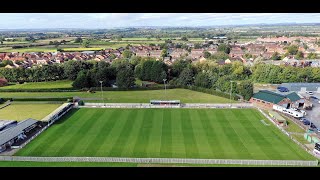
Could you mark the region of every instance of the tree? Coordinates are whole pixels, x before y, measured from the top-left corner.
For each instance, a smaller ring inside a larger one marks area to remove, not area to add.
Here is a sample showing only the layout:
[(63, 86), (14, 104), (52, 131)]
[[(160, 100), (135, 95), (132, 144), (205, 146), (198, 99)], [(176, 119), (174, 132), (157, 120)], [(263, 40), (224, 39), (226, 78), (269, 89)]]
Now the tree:
[(253, 57), (252, 54), (248, 53), (247, 53), (243, 56), (246, 56), (244, 57), (248, 59)]
[(8, 83), (8, 81), (4, 78), (0, 78), (0, 87), (6, 86)]
[(241, 95), (245, 100), (249, 100), (253, 95), (253, 83), (248, 80), (240, 82), (237, 86), (237, 93)]
[(207, 52), (209, 51), (204, 51), (204, 58), (208, 59), (209, 58), (211, 57), (211, 53)]
[(223, 53), (229, 54), (231, 49), (230, 50), (230, 46), (226, 44), (220, 44), (218, 47), (218, 51), (225, 52)]
[(202, 46), (201, 43), (195, 43), (194, 46), (195, 49), (199, 49), (203, 47)]
[(302, 59), (304, 56), (303, 52), (299, 51), (298, 51), (295, 57), (297, 59)]
[(296, 55), (298, 51), (298, 46), (294, 45), (292, 45), (287, 48), (287, 52), (291, 55)]
[(185, 36), (184, 36), (180, 39), (183, 41), (188, 41), (188, 38)]
[(135, 85), (134, 71), (132, 69), (129, 64), (126, 65), (120, 68), (117, 74), (116, 81), (117, 85), (119, 88), (123, 88), (127, 89)]
[(197, 74), (195, 78), (195, 86), (197, 86), (205, 88), (210, 88), (211, 86), (210, 80), (207, 74), (208, 73), (206, 73), (201, 72)]
[(220, 59), (225, 60), (229, 58), (229, 55), (224, 52), (220, 51), (218, 52), (217, 52), (211, 55), (212, 60), (213, 59), (220, 60), (222, 60)]
[(83, 40), (82, 46), (86, 48), (88, 48), (90, 45), (90, 41), (89, 40), (85, 40), (84, 42)]
[(78, 89), (87, 88), (90, 86), (90, 82), (88, 82), (87, 75), (88, 74), (84, 71), (80, 71), (77, 76), (77, 77), (72, 84), (73, 87)]
[(150, 80), (155, 82), (160, 83), (165, 79), (167, 75), (166, 74), (166, 69), (167, 69), (165, 64), (161, 61), (153, 61), (153, 62), (150, 73), (151, 77), (150, 75)]
[(272, 55), (271, 59), (274, 60), (281, 60), (281, 57), (279, 53), (278, 52), (274, 52)]
[(80, 45), (83, 41), (81, 37), (77, 37), (74, 41), (74, 43), (79, 43)]
[(117, 41), (122, 41), (122, 40), (121, 36), (119, 36), (115, 39), (117, 39)]
[(184, 86), (188, 85), (192, 85), (193, 83), (193, 76), (194, 76), (193, 72), (191, 68), (185, 68), (181, 73), (179, 76), (178, 80), (178, 84)]
[(173, 62), (171, 69), (171, 75), (174, 77), (178, 77), (182, 71), (186, 68), (191, 65), (191, 61), (184, 60), (180, 59), (181, 60), (177, 60)]
[(317, 59), (317, 54), (313, 53), (309, 53), (307, 57), (309, 59)]
[(161, 57), (163, 57), (163, 58), (167, 56), (168, 52), (167, 53), (167, 49), (163, 49), (161, 53)]
[(129, 50), (124, 50), (122, 54), (123, 57), (127, 59), (131, 57), (132, 56), (132, 52)]

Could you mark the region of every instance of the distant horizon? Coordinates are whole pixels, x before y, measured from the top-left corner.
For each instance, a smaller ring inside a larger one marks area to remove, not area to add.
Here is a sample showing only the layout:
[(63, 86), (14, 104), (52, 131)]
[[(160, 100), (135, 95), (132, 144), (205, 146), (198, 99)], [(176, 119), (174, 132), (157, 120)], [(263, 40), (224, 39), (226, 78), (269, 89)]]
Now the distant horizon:
[(320, 24), (320, 13), (2, 13), (0, 16), (0, 30), (18, 30), (59, 29), (113, 29), (150, 27), (159, 28), (163, 27), (166, 28), (194, 28), (209, 27), (243, 26), (264, 25), (273, 25), (290, 24), (294, 25), (305, 24)]
[(301, 25), (320, 26), (320, 23), (292, 23), (288, 22), (290, 23), (280, 23), (266, 24), (262, 23), (252, 24), (244, 24), (238, 25), (240, 24), (228, 25), (221, 25), (201, 26), (129, 26), (119, 27), (99, 28), (19, 28), (10, 28), (6, 29), (4, 28), (0, 28), (0, 32), (2, 30), (17, 30), (21, 31), (28, 30), (102, 30), (117, 29), (121, 29), (140, 28), (210, 28), (229, 27), (234, 27), (253, 26), (271, 26), (284, 25), (288, 26)]

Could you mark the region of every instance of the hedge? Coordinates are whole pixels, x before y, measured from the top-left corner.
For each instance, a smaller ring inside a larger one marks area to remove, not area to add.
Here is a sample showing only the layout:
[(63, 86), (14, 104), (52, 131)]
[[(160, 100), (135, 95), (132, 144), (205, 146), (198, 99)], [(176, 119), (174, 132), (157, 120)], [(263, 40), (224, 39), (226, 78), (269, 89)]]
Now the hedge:
[(68, 101), (68, 99), (73, 99), (73, 97), (64, 97), (60, 98), (2, 98), (7, 101), (7, 100), (16, 101)]
[(0, 92), (79, 92), (80, 90), (68, 88), (61, 88), (57, 89), (0, 89)]

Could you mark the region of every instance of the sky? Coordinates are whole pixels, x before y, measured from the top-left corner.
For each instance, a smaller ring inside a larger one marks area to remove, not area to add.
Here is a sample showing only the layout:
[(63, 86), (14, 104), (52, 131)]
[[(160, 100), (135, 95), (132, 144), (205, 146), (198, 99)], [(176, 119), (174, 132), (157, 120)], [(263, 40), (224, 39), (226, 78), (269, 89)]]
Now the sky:
[(256, 24), (264, 23), (264, 24), (287, 23), (320, 23), (320, 13), (0, 13), (0, 29), (32, 29), (43, 28), (47, 29), (56, 28), (106, 29), (110, 28), (127, 27), (150, 26), (170, 26), (174, 27), (189, 26), (191, 27), (204, 26), (235, 25)]

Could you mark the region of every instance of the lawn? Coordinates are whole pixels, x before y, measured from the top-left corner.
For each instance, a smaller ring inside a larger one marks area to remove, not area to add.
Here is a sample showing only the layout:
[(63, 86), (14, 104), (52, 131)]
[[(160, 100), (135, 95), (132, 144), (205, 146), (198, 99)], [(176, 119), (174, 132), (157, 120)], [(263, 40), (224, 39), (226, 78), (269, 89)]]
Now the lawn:
[(265, 118), (255, 109), (79, 109), (71, 112), (60, 121), (55, 124), (30, 143), (24, 148), (18, 151), (16, 155), (23, 156), (95, 156), (118, 157), (193, 158), (234, 159), (298, 160), (308, 160), (314, 158), (302, 149), (281, 132), (273, 126), (265, 126), (260, 120)]
[(11, 120), (17, 120), (19, 121), (31, 118), (38, 120), (40, 120), (51, 113), (53, 111), (60, 106), (62, 105), (60, 104), (29, 104), (25, 103), (21, 104), (16, 104), (14, 103), (2, 109), (0, 109), (0, 119)]
[(0, 87), (0, 89), (55, 89), (64, 88), (62, 89), (68, 88), (72, 88), (72, 81), (66, 80), (61, 80), (59, 81), (40, 82), (27, 82), (23, 84), (13, 84), (8, 86)]
[[(180, 100), (184, 103), (229, 103), (230, 101), (229, 99), (221, 97), (199, 92), (194, 91), (186, 89), (167, 89), (166, 94), (164, 90), (151, 90), (129, 91), (104, 91), (103, 94), (106, 103), (149, 103), (153, 99), (163, 99)], [(77, 92), (1, 92), (1, 98), (12, 98), (33, 97), (71, 97), (76, 96), (84, 98), (94, 98), (101, 99), (102, 95), (100, 91), (95, 92), (97, 93)]]
[(56, 52), (57, 50), (57, 48), (47, 47), (48, 48), (44, 47), (35, 47), (25, 48), (13, 49), (10, 47), (1, 47), (0, 50), (0, 52)]
[(299, 126), (286, 117), (284, 117), (286, 120), (288, 125), (285, 129), (287, 130), (285, 131), (292, 132), (301, 133), (305, 133), (305, 130), (303, 129)]

